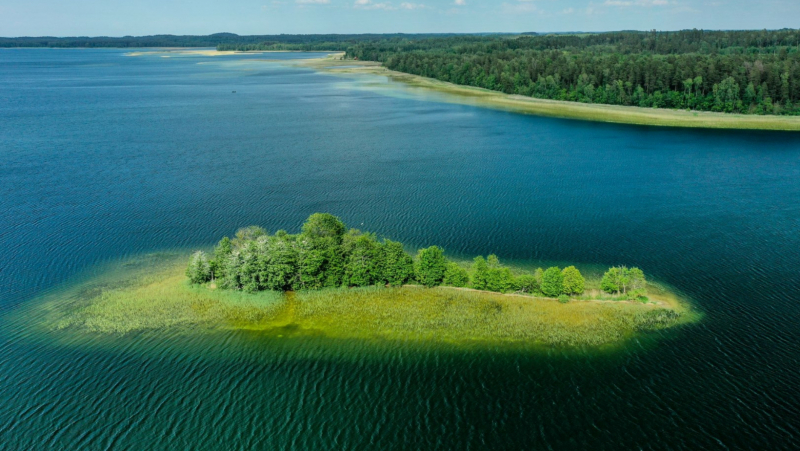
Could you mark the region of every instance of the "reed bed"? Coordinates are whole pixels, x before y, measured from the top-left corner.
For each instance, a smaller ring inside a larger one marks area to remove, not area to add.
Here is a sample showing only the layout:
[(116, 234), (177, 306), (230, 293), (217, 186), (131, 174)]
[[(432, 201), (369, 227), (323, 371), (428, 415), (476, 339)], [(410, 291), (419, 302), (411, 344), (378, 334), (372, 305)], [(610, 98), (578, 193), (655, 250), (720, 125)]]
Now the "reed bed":
[(91, 280), (43, 305), (51, 328), (80, 330), (93, 333), (120, 334), (151, 330), (183, 328), (189, 333), (223, 329), (249, 330), (278, 337), (312, 335), (334, 338), (468, 345), (483, 343), (494, 345), (511, 344), (565, 346), (601, 346), (623, 342), (640, 332), (671, 327), (691, 320), (690, 310), (666, 291), (647, 303), (587, 300), (575, 300), (563, 305), (556, 300), (443, 287), (429, 289), (417, 286), (390, 288), (376, 287), (287, 293), (265, 292), (250, 294), (189, 285), (183, 273), (182, 261), (154, 265), (132, 264), (114, 276)]

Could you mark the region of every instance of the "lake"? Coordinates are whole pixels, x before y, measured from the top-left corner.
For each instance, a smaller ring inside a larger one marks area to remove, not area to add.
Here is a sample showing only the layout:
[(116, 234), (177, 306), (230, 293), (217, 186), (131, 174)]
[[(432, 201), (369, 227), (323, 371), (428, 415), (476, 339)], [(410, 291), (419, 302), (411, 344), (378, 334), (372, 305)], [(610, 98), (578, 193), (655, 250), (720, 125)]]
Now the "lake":
[[(0, 448), (12, 450), (67, 449), (797, 449), (800, 438), (800, 134), (653, 128), (534, 117), (449, 102), (444, 95), (409, 89), (378, 76), (338, 77), (295, 66), (292, 59), (321, 56), (292, 53), (216, 56), (146, 54), (134, 57), (119, 49), (0, 50)], [(527, 266), (566, 261), (588, 268), (621, 264), (636, 266), (683, 294), (703, 316), (703, 321), (610, 351), (495, 352), (491, 350), (361, 353), (357, 344), (343, 344), (342, 353), (293, 343), (261, 349), (258, 338), (235, 332), (190, 340), (166, 331), (140, 335), (84, 337), (79, 343), (35, 330), (36, 317), (20, 318), (17, 313), (37, 300), (143, 254), (205, 248), (244, 225), (295, 231), (310, 213), (332, 212), (348, 224), (417, 247), (439, 244), (453, 257), (495, 253), (504, 261)]]

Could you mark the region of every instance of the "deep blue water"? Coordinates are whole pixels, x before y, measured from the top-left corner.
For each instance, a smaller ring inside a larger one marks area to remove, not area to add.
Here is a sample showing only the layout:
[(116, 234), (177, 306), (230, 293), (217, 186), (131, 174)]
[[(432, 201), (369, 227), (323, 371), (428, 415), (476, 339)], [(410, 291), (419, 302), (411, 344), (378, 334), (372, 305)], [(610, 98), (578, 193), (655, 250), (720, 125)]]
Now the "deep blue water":
[(261, 359), (225, 343), (217, 345), (230, 359), (206, 358), (202, 352), (151, 356), (130, 352), (48, 346), (23, 339), (20, 331), (0, 334), (0, 449), (797, 449), (800, 438), (800, 134), (653, 128), (540, 118), (444, 102), (377, 77), (356, 79), (320, 74), (285, 63), (314, 54), (203, 56), (125, 56), (126, 50), (0, 50), (0, 315), (9, 313), (106, 262), (153, 251), (206, 246), (247, 224), (294, 231), (311, 212), (333, 212), (347, 223), (416, 246), (438, 244), (454, 255), (498, 254), (504, 260), (633, 265), (684, 293), (705, 316), (701, 323), (669, 334), (654, 347), (628, 350), (613, 356), (442, 355), (381, 361)]

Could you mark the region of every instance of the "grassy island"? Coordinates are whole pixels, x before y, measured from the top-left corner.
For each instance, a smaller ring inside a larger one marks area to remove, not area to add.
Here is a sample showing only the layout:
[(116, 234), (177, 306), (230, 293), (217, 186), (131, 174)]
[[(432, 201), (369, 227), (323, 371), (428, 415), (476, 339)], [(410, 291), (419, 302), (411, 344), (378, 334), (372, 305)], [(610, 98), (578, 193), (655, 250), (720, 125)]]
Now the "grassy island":
[(437, 342), (455, 345), (605, 346), (621, 343), (639, 333), (667, 328), (693, 321), (695, 316), (679, 298), (660, 285), (647, 281), (643, 272), (635, 268), (614, 267), (601, 276), (585, 278), (575, 266), (528, 271), (501, 265), (496, 256), (476, 257), (472, 262), (452, 261), (436, 246), (420, 249), (413, 258), (398, 242), (377, 239), (375, 235), (348, 228), (337, 218), (327, 214), (313, 214), (297, 235), (280, 231), (271, 235), (259, 227), (242, 228), (232, 239), (223, 238), (212, 253), (194, 252), (187, 268), (184, 260), (145, 258), (110, 277), (88, 282), (46, 304), (48, 327), (111, 334), (182, 328), (189, 332), (224, 329), (245, 330), (287, 339), (308, 336), (392, 342)]

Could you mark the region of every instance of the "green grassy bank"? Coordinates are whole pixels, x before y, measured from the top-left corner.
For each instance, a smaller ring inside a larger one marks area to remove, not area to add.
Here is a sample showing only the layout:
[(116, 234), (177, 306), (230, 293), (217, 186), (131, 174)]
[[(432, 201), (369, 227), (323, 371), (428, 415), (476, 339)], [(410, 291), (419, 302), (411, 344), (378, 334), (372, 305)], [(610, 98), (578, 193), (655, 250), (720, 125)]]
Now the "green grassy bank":
[(458, 346), (470, 346), (480, 343), (496, 346), (511, 345), (587, 346), (592, 347), (619, 344), (641, 333), (668, 328), (696, 321), (698, 316), (675, 295), (656, 285), (650, 285), (648, 302), (605, 300), (593, 287), (598, 281), (587, 280), (587, 294), (566, 303), (524, 295), (494, 293), (448, 287), (427, 288), (412, 286), (389, 288), (375, 287), (282, 293), (267, 291), (249, 294), (238, 291), (215, 289), (213, 284), (190, 286), (184, 274), (186, 255), (181, 255), (154, 263), (146, 257), (62, 291), (35, 305), (43, 326), (49, 330), (69, 330), (90, 334), (122, 334), (169, 329), (196, 335), (204, 331), (241, 330), (277, 337), (325, 336), (333, 343), (338, 339), (415, 343), (440, 342)]

